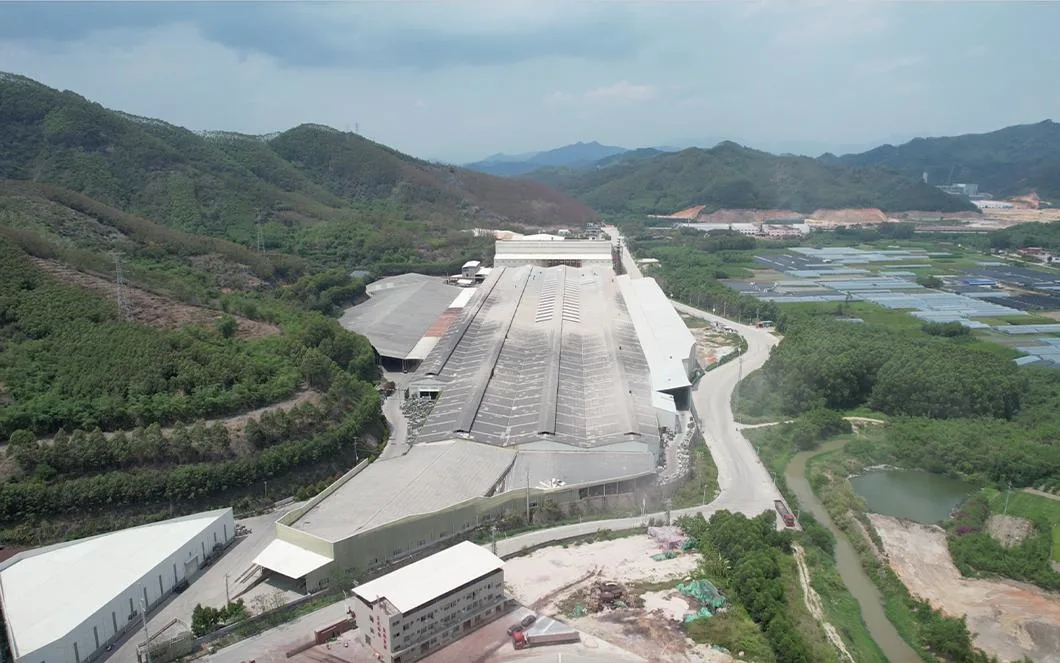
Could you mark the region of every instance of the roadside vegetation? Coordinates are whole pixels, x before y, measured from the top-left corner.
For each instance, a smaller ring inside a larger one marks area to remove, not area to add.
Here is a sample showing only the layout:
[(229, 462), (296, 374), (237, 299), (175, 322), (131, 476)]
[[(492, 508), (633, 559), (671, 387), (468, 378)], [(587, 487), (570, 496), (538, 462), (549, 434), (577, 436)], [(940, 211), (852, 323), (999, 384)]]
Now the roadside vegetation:
[(720, 511), (706, 521), (700, 516), (683, 517), (678, 524), (694, 541), (703, 558), (701, 569), (703, 575), (715, 583), (734, 604), (728, 612), (692, 622), (688, 632), (694, 640), (722, 645), (732, 652), (743, 652), (742, 659), (787, 663), (839, 661), (838, 654), (827, 641), (818, 623), (805, 608), (799, 587), (795, 562), (792, 556), (793, 532), (776, 530), (775, 515), (771, 511), (750, 520), (743, 515)]

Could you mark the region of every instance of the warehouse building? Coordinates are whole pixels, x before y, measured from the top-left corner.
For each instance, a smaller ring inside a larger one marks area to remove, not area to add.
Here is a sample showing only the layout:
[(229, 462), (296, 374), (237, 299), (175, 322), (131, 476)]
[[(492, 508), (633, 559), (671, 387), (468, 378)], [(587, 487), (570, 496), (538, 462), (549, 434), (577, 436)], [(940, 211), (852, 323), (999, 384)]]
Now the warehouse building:
[(411, 449), (402, 456), (358, 465), (317, 497), (277, 522), (277, 538), (255, 562), (261, 567), (304, 582), (307, 590), (319, 589), (340, 578), (416, 558), (509, 513), (534, 513), (548, 501), (557, 505), (628, 495), (654, 485), (664, 458), (664, 431), (679, 432), (688, 415), (689, 372), (695, 370), (693, 338), (654, 280), (619, 277), (608, 267), (496, 267), (461, 308), (408, 382), (407, 397), (434, 399), (433, 407), (416, 429)]
[(345, 311), (339, 322), (345, 329), (364, 335), (375, 349), (384, 365), (391, 369), (413, 370), (431, 350), (444, 329), (438, 326), (456, 317), (460, 308), (474, 292), (447, 284), (440, 278), (411, 273), (381, 279), (367, 286), (368, 300)]
[(499, 617), (505, 606), (503, 560), (481, 547), (469, 542), (463, 542), (353, 589), (352, 609), (364, 641), (384, 663), (409, 663), (420, 659)]
[(232, 509), (225, 509), (192, 515), (28, 551), (0, 563), (0, 596), (10, 648), (16, 663), (81, 663), (97, 659), (116, 638), (140, 625), (141, 611), (150, 611), (176, 588), (189, 580), (210, 559), (220, 553), (236, 536)]
[(615, 260), (611, 242), (607, 240), (579, 240), (558, 238), (554, 240), (530, 239), (524, 238), (516, 240), (497, 240), (495, 250), (494, 267), (510, 267), (529, 266), (548, 267), (561, 265), (592, 268), (614, 268)]

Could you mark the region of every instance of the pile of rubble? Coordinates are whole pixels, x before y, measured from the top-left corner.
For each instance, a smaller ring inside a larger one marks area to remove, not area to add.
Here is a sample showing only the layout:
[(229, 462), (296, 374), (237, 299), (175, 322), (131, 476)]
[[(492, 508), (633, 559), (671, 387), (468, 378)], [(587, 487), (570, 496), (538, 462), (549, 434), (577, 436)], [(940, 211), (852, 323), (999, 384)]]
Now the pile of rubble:
[(662, 486), (686, 477), (691, 469), (691, 445), (695, 430), (695, 422), (693, 418), (689, 417), (684, 431), (677, 434), (666, 432), (663, 437), (663, 444), (664, 448), (662, 456), (665, 460), (665, 466), (657, 476), (657, 483)]
[(425, 397), (407, 398), (401, 405), (401, 411), (407, 420), (407, 441), (409, 445), (415, 441), (416, 433), (426, 420), (433, 408), (435, 402), (433, 399)]
[(627, 593), (624, 586), (617, 582), (611, 581), (596, 581), (589, 587), (589, 596), (586, 606), (589, 612), (598, 613), (605, 609), (626, 608), (627, 604), (623, 599)]
[(675, 526), (648, 527), (648, 535), (658, 544), (662, 551), (651, 556), (653, 560), (658, 561), (675, 558), (681, 554), (694, 548), (694, 542), (691, 538), (686, 536), (680, 528)]

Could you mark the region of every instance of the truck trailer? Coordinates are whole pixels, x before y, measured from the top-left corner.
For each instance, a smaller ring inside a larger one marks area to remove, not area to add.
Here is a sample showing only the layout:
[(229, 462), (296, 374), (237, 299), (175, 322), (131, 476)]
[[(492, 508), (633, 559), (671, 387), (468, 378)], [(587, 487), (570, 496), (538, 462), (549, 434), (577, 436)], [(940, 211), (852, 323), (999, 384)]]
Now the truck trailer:
[(515, 649), (523, 649), (531, 647), (576, 642), (580, 640), (579, 632), (566, 624), (545, 616), (540, 616), (534, 624), (524, 630), (512, 633), (513, 645)]
[(778, 513), (787, 527), (793, 527), (795, 524), (795, 518), (786, 505), (783, 500), (775, 500), (775, 508)]

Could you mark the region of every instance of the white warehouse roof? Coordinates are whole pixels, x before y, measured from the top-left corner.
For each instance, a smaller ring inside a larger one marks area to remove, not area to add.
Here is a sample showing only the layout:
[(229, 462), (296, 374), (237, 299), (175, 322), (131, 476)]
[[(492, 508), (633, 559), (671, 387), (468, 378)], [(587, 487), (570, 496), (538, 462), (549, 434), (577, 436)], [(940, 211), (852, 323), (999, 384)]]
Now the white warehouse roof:
[(622, 294), (648, 362), (653, 391), (662, 391), (691, 386), (684, 362), (694, 355), (695, 340), (682, 319), (653, 278), (632, 279), (627, 275), (615, 277)]
[(407, 613), (466, 584), (503, 567), (504, 561), (486, 549), (469, 541), (465, 541), (376, 579), (353, 588), (353, 592), (370, 603), (384, 597), (403, 613)]
[(299, 579), (333, 561), (327, 557), (280, 539), (275, 539), (254, 559), (253, 563), (293, 579)]
[(12, 647), (15, 658), (27, 655), (64, 637), (91, 617), (104, 606), (139, 581), (179, 549), (226, 515), (231, 516), (231, 509), (222, 509), (128, 529), (30, 551), (9, 560), (0, 571), (0, 595), (9, 631), (14, 640)]

